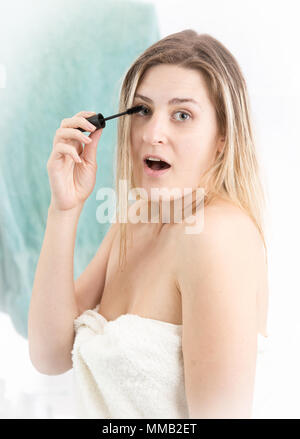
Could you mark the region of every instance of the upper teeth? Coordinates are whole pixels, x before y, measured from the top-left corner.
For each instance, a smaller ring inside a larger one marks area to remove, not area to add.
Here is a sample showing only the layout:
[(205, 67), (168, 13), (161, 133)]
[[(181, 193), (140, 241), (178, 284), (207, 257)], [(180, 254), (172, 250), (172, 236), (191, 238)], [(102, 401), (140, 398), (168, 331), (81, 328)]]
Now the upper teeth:
[(162, 161), (160, 159), (152, 157), (148, 157), (147, 159), (149, 160), (156, 161)]

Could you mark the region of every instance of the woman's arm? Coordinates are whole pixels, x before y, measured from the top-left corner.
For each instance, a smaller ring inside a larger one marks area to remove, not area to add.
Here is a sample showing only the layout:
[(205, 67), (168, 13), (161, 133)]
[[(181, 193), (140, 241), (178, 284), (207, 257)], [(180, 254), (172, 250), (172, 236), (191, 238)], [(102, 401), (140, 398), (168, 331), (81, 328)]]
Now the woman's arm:
[(73, 320), (79, 315), (79, 308), (76, 301), (73, 272), (73, 260), (77, 226), (82, 207), (64, 211), (58, 211), (49, 206), (47, 224), (43, 243), (35, 275), (28, 317), (28, 337), (30, 358), (32, 363), (39, 372), (46, 374), (56, 374), (63, 373), (72, 366), (71, 354), (74, 338)]
[(190, 418), (251, 418), (256, 366), (257, 348), (257, 298), (259, 265), (264, 262), (263, 244), (252, 221), (243, 214), (227, 211), (222, 215), (207, 214), (205, 218), (205, 228), (199, 235), (182, 234), (182, 244), (178, 253), (178, 283), (182, 297), (183, 335), (182, 344), (186, 392)]

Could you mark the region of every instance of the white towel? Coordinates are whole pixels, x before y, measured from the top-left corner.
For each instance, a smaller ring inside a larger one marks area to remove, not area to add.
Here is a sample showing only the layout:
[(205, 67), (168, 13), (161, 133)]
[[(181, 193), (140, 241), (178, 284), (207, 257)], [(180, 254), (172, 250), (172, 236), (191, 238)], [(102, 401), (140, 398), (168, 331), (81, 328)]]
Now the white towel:
[(76, 333), (72, 354), (75, 385), (77, 414), (77, 418), (122, 419), (157, 419), (161, 418), (170, 419), (185, 419), (189, 417), (184, 385), (184, 374), (182, 350), (182, 326), (147, 318), (132, 314), (124, 314), (112, 321), (107, 321), (98, 311), (99, 305), (93, 310), (88, 310), (81, 314), (74, 322), (74, 326)]
[(176, 325), (131, 314), (125, 314), (112, 321), (108, 321), (97, 312), (98, 306), (93, 310), (87, 310), (74, 321), (76, 335), (72, 352), (74, 377), (76, 382), (77, 404), (77, 418), (128, 419), (188, 418), (188, 411), (185, 395), (181, 341), (182, 325)]

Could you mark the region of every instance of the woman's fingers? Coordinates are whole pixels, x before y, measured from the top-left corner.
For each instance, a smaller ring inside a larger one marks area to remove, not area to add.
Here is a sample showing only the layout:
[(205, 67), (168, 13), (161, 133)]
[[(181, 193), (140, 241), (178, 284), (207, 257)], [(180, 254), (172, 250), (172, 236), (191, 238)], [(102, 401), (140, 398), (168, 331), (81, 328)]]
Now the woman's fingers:
[(97, 158), (97, 146), (100, 138), (102, 134), (103, 128), (99, 129), (98, 129), (93, 133), (91, 133), (89, 137), (91, 140), (91, 142), (85, 145), (84, 150), (82, 154), (82, 157), (87, 161), (96, 165), (97, 163), (96, 156)]
[(61, 158), (62, 155), (68, 155), (77, 163), (81, 162), (79, 155), (82, 155), (83, 151), (83, 143), (86, 146), (93, 143), (93, 147), (88, 149), (84, 155), (89, 160), (96, 161), (94, 149), (96, 149), (95, 145), (98, 141), (101, 134), (97, 133), (96, 137), (90, 136), (86, 136), (82, 131), (78, 130), (79, 127), (92, 133), (96, 131), (96, 127), (86, 119), (90, 116), (96, 114), (95, 112), (87, 111), (80, 111), (72, 117), (63, 119), (60, 126), (57, 130), (53, 142), (54, 158), (56, 159)]
[(67, 118), (62, 120), (60, 128), (72, 127), (75, 128), (81, 128), (87, 131), (93, 132), (96, 128), (93, 124), (88, 121), (86, 117), (76, 115), (71, 118)]
[(83, 143), (90, 143), (91, 141), (89, 137), (85, 135), (80, 131), (74, 128), (58, 128), (56, 132), (55, 138), (56, 140), (65, 139), (75, 139)]
[(77, 113), (76, 112), (75, 116), (81, 116), (85, 117), (85, 116), (87, 117), (92, 115), (97, 114), (97, 113), (90, 111), (81, 111)]
[(66, 155), (70, 156), (76, 163), (81, 163), (81, 160), (77, 152), (75, 147), (71, 145), (59, 142), (57, 142), (53, 151), (54, 155), (53, 159), (61, 158), (61, 156)]

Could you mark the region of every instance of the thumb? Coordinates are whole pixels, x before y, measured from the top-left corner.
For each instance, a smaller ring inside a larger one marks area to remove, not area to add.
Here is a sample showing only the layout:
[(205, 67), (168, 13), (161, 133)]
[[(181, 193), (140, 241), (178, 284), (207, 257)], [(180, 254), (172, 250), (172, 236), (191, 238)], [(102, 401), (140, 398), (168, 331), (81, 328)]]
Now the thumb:
[(97, 146), (99, 141), (102, 134), (103, 128), (99, 129), (98, 129), (89, 135), (89, 137), (93, 141), (88, 144), (86, 144), (82, 153), (82, 157), (88, 161), (89, 162), (95, 163), (97, 162), (96, 158), (97, 154)]

